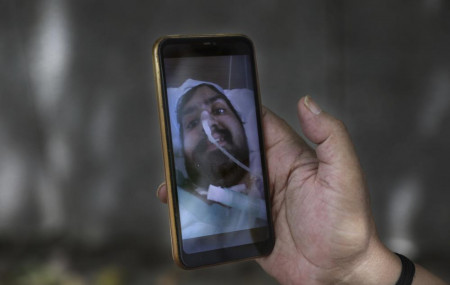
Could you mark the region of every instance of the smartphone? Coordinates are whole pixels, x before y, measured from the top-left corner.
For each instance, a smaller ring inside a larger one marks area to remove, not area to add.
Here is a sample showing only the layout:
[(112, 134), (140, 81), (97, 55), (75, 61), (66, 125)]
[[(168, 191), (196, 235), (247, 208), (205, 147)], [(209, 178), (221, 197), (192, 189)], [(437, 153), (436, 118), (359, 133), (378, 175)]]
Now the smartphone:
[(251, 40), (244, 35), (215, 35), (181, 36), (162, 37), (154, 44), (153, 55), (165, 171), (171, 227), (172, 251), (175, 262), (186, 269), (269, 255), (274, 245), (274, 234), (271, 216), (268, 182), (261, 123), (261, 107), (254, 50)]

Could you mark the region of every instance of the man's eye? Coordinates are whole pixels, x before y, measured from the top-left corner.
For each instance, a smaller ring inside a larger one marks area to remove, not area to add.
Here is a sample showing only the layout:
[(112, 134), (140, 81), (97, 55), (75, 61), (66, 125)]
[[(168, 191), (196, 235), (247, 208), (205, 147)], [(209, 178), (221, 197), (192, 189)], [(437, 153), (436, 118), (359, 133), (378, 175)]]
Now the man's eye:
[(186, 128), (189, 130), (193, 129), (194, 128), (198, 125), (199, 121), (200, 120), (196, 119), (191, 121), (187, 124)]
[(224, 108), (216, 108), (213, 110), (213, 114), (216, 115), (220, 115), (226, 113), (226, 109)]

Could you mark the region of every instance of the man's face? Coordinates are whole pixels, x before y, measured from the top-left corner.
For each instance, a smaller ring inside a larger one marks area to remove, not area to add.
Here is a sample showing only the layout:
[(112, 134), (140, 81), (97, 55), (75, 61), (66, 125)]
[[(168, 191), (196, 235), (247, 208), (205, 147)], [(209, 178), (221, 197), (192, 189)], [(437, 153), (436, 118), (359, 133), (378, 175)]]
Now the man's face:
[(210, 184), (224, 187), (228, 187), (239, 183), (246, 172), (232, 161), (225, 155), (212, 143), (208, 139), (202, 127), (201, 116), (202, 112), (207, 111), (210, 119), (209, 124), (212, 135), (218, 142), (220, 146), (224, 148), (238, 160), (247, 165), (249, 160), (249, 154), (246, 135), (242, 123), (225, 100), (223, 95), (206, 85), (197, 88), (190, 99), (186, 102), (181, 111), (181, 126), (183, 134), (183, 147), (187, 172), (193, 182), (199, 186), (206, 187)]

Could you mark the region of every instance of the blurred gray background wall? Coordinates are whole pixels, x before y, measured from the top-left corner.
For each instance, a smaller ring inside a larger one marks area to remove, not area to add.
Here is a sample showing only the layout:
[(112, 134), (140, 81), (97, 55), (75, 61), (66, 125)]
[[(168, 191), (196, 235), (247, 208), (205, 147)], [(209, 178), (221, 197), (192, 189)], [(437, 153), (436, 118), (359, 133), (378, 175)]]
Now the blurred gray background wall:
[(450, 164), (450, 2), (445, 0), (398, 1), (199, 1), (164, 0), (140, 1), (0, 0), (0, 284), (50, 284), (51, 280), (64, 284), (218, 284), (258, 282), (270, 284), (274, 283), (255, 263), (242, 263), (190, 272), (181, 271), (171, 262), (167, 208), (155, 198), (155, 188), (164, 180), (151, 57), (151, 45), (160, 36), (168, 34), (223, 33), (245, 33), (253, 39), (256, 47), (263, 103), (299, 130), (294, 104), (302, 95), (311, 94), (325, 110), (343, 120), (351, 133), (366, 174), (379, 233), (389, 248), (403, 253), (449, 281), (450, 249)]

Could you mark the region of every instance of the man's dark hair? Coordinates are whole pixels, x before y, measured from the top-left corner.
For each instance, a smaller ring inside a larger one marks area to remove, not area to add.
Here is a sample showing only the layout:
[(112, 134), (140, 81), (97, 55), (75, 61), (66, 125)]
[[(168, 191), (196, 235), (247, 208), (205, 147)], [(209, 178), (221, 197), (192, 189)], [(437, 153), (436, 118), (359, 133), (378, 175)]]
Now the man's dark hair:
[(181, 139), (183, 139), (182, 117), (182, 112), (184, 107), (190, 100), (193, 96), (198, 88), (203, 87), (201, 86), (206, 86), (217, 92), (221, 98), (225, 101), (232, 111), (233, 113), (238, 119), (241, 123), (242, 124), (243, 123), (240, 116), (238, 114), (236, 110), (228, 98), (220, 91), (214, 86), (206, 83), (204, 83), (194, 87), (184, 94), (178, 102), (176, 111), (177, 115), (177, 121), (179, 126), (180, 134)]

